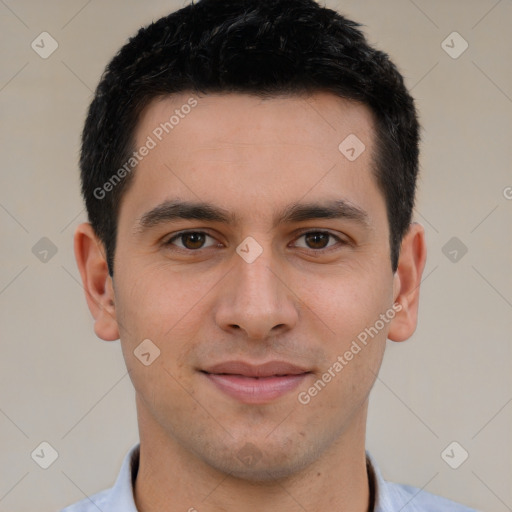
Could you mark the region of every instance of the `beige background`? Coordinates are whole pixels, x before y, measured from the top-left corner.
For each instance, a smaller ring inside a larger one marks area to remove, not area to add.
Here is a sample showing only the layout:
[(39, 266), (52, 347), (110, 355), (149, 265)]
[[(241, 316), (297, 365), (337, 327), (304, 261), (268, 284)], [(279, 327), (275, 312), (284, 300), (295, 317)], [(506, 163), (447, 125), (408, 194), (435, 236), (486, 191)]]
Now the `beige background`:
[[(389, 345), (382, 370), (372, 394), (367, 443), (387, 479), (407, 483), (487, 511), (504, 512), (512, 509), (512, 383), (510, 334), (512, 330), (511, 226), (512, 204), (511, 142), (512, 138), (512, 4), (510, 0), (363, 1), (328, 1), (327, 5), (364, 24), (369, 40), (392, 55), (418, 102), (423, 127), (422, 174), (415, 218), (426, 227), (429, 255), (423, 283), (419, 327), (410, 342)], [(1, 157), (0, 218), (2, 238), (0, 277), (1, 342), (0, 373), (0, 512), (51, 512), (113, 484), (125, 452), (137, 441), (134, 395), (117, 342), (106, 343), (95, 338), (71, 248), (74, 226), (85, 218), (80, 196), (77, 157), (84, 114), (103, 68), (114, 53), (137, 28), (184, 4), (176, 1), (1, 0), (0, 5), (0, 67)], [(43, 441), (50, 442), (60, 456), (46, 471), (31, 460), (31, 452)], [(469, 453), (469, 458), (456, 470), (447, 466), (440, 453), (455, 440)], [(48, 31), (60, 46), (48, 59), (42, 59), (30, 46), (42, 31)], [(458, 31), (470, 46), (455, 60), (440, 45), (451, 32)], [(443, 254), (442, 247), (455, 235), (469, 250), (456, 264)], [(41, 237), (48, 237), (59, 251), (44, 264), (31, 251)]]

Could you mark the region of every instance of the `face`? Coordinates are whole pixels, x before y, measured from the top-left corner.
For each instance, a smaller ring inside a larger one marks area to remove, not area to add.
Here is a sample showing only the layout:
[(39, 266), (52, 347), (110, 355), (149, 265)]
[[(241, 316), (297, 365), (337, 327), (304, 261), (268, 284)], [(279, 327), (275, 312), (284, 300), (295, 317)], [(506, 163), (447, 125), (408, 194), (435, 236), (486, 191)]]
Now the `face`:
[(333, 449), (342, 438), (362, 434), (368, 395), (376, 377), (394, 312), (395, 284), (390, 262), (389, 231), (385, 201), (372, 173), (373, 123), (368, 108), (322, 92), (307, 97), (276, 97), (265, 100), (243, 94), (182, 95), (155, 101), (145, 111), (136, 129), (136, 148), (146, 147), (120, 208), (114, 270), (115, 313), (125, 359), (136, 391), (139, 420), (146, 430), (156, 432), (218, 470), (253, 479), (291, 475)]

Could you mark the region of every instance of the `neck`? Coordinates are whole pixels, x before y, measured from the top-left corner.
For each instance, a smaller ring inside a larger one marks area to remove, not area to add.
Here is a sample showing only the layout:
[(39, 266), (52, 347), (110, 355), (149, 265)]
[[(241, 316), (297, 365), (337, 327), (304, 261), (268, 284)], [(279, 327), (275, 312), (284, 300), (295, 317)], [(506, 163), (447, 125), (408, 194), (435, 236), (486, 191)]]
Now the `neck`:
[(139, 512), (217, 512), (231, 510), (242, 512), (259, 512), (263, 510), (272, 510), (276, 512), (296, 512), (300, 511), (317, 512), (334, 509), (341, 512), (368, 512), (370, 508), (370, 491), (367, 473), (364, 440), (367, 404), (363, 407), (361, 413), (332, 445), (311, 464), (299, 472), (285, 478), (261, 482), (241, 479), (217, 470), (206, 463), (199, 457), (184, 448), (152, 419), (137, 398), (140, 440), (140, 460), (134, 491), (136, 505)]

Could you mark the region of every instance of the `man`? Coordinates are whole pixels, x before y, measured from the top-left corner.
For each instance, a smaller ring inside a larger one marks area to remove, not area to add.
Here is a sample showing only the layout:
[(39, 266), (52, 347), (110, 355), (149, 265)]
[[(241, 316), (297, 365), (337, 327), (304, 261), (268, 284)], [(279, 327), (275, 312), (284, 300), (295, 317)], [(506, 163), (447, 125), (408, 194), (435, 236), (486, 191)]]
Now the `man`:
[(468, 511), (466, 507), (411, 487), (385, 482), (364, 444), (369, 394), (379, 371), (387, 338), (398, 342), (410, 338), (416, 327), (420, 283), (426, 257), (423, 226), (411, 222), (417, 172), (419, 128), (414, 104), (389, 56), (369, 47), (357, 24), (309, 0), (201, 0), (139, 31), (111, 61), (98, 87), (85, 124), (81, 157), (82, 188), (90, 222), (77, 227), (74, 250), (98, 336), (104, 340), (120, 340), (126, 365), (135, 388), (140, 441), (126, 457), (115, 486), (64, 510), (68, 511), (305, 511), (339, 510), (346, 512)]

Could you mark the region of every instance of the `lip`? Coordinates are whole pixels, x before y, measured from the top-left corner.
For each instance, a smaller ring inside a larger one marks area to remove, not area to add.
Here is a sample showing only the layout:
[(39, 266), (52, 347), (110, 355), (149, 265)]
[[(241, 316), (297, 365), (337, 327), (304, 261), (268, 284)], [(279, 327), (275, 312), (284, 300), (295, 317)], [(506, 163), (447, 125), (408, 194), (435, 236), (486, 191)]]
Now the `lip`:
[(210, 367), (201, 371), (209, 381), (213, 383), (220, 391), (244, 403), (253, 404), (261, 404), (269, 402), (287, 394), (298, 386), (311, 372), (304, 368), (282, 361), (272, 361), (259, 365), (253, 365), (240, 361), (228, 361)]
[(247, 377), (266, 377), (290, 375), (296, 375), (309, 372), (308, 369), (283, 361), (271, 361), (258, 365), (234, 360), (220, 363), (204, 369), (203, 371), (210, 374), (222, 374), (241, 375)]

